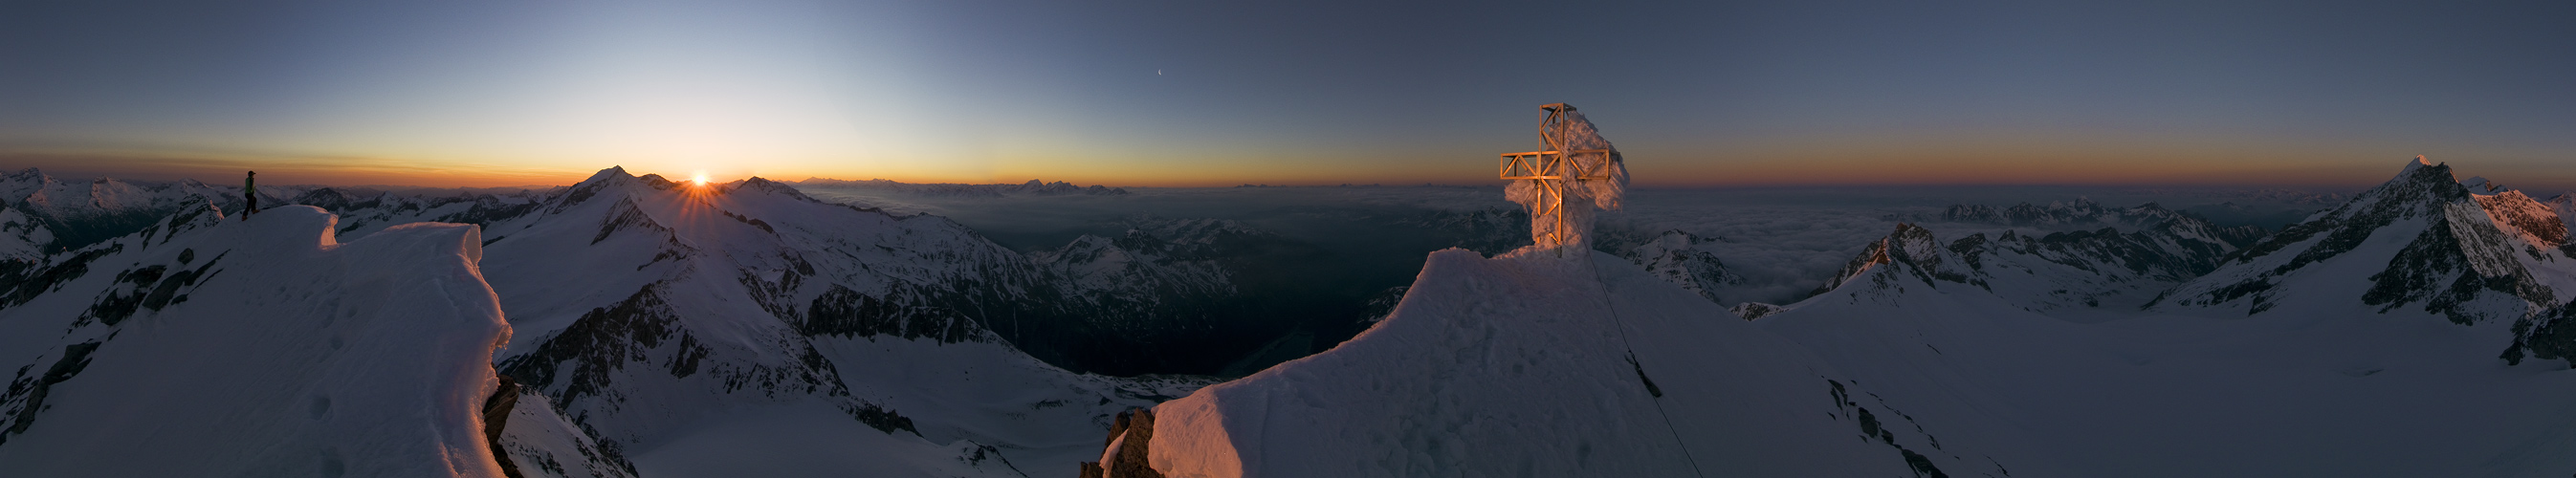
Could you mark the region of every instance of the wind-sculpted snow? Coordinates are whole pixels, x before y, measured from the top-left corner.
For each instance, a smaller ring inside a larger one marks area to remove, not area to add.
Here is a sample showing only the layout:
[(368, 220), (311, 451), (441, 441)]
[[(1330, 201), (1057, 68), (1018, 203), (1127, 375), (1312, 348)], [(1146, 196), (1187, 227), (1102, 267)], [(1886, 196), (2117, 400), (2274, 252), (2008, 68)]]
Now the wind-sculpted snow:
[(1152, 468), (1171, 477), (1280, 476), (1913, 476), (2003, 472), (2002, 461), (1980, 452), (1981, 436), (1951, 436), (1895, 410), (1913, 408), (1867, 393), (1868, 387), (1840, 379), (1813, 358), (1699, 297), (1603, 253), (1567, 261), (1536, 247), (1489, 259), (1461, 249), (1435, 253), (1393, 314), (1374, 328), (1334, 349), (1154, 407), (1148, 460)]
[[(10, 426), (0, 436), (0, 467), (27, 476), (502, 476), (482, 435), (480, 406), (495, 387), (489, 353), (510, 336), (497, 299), (479, 275), (480, 236), (472, 225), (414, 223), (344, 244), (335, 239), (335, 217), (312, 207), (286, 207), (263, 212), (253, 222), (229, 221), (202, 203), (203, 212), (175, 214), (149, 229), (57, 257), (37, 292), (0, 307), (0, 354), (23, 361), (0, 407)], [(19, 276), (15, 286), (38, 285)]]

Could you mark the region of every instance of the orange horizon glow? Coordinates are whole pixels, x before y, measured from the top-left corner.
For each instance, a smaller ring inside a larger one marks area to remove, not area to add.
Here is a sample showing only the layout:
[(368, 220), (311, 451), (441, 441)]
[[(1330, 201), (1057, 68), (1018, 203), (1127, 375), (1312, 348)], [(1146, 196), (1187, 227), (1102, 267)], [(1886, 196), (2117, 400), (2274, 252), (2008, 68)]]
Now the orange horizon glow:
[[(1319, 167), (1314, 163), (1238, 158), (1197, 167), (1161, 167), (1081, 161), (1008, 161), (976, 174), (876, 171), (858, 166), (726, 170), (670, 167), (648, 163), (603, 163), (592, 169), (343, 157), (332, 158), (262, 159), (104, 154), (0, 155), (7, 170), (36, 167), (60, 178), (108, 177), (158, 181), (189, 179), (220, 185), (246, 170), (260, 170), (265, 183), (439, 188), (546, 187), (574, 184), (608, 167), (623, 167), (637, 176), (656, 173), (705, 185), (758, 177), (786, 181), (822, 178), (848, 180), (880, 179), (910, 183), (1020, 183), (1031, 179), (1116, 187), (1227, 187), (1239, 185), (1326, 186), (1345, 184), (1418, 185), (1494, 185), (1490, 153), (1461, 152), (1455, 161), (1337, 159), (1344, 167)], [(2171, 154), (2166, 152), (2095, 156), (2077, 161), (2039, 151), (2016, 154), (1914, 154), (1799, 152), (1692, 154), (1638, 150), (1627, 154), (1638, 187), (1730, 187), (1872, 185), (2180, 185), (2310, 187), (2361, 187), (2387, 180), (2411, 154), (2366, 161), (2310, 155)], [(2545, 192), (2576, 185), (2576, 172), (2529, 161), (2485, 161), (2434, 154), (2432, 160), (2457, 165), (2460, 177), (2485, 176), (2515, 186), (2543, 186)]]

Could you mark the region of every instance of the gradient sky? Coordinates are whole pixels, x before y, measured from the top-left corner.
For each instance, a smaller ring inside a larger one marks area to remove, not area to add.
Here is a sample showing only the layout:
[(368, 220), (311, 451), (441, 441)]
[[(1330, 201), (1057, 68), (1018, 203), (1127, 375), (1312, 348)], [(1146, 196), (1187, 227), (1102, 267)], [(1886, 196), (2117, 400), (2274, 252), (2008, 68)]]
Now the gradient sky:
[(1041, 179), (1120, 185), (1491, 183), (1493, 154), (1532, 148), (1539, 103), (1572, 102), (1591, 115), (1646, 185), (1939, 183), (2349, 185), (2381, 182), (2417, 153), (2522, 187), (2576, 188), (2576, 2), (2320, 2), (1850, 2), (1494, 3), (1056, 1), (940, 2), (477, 0), (422, 2), (274, 1), (181, 2), (0, 0), (0, 166), (151, 179), (185, 176), (226, 180), (255, 167), (265, 182), (479, 186), (570, 183), (613, 164), (641, 173), (977, 182)]

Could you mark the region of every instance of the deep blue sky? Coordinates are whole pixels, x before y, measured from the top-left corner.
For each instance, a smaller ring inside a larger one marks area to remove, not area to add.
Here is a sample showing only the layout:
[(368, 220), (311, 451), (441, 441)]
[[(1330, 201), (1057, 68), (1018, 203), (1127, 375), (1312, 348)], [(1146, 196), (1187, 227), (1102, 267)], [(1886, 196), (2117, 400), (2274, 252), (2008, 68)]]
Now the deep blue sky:
[(2528, 187), (2576, 185), (2576, 3), (2146, 2), (2130, 5), (2059, 2), (1463, 3), (1447, 4), (1164, 2), (465, 1), (441, 2), (246, 2), (12, 1), (0, 4), (0, 162), (146, 178), (263, 167), (286, 181), (470, 185), (566, 183), (613, 164), (672, 175), (873, 178), (921, 181), (1054, 180), (1128, 185), (1487, 181), (1493, 153), (1529, 149), (1540, 103), (1572, 102), (1591, 115), (1647, 184), (1988, 183), (2195, 183), (2339, 185), (2379, 182), (2417, 153)]

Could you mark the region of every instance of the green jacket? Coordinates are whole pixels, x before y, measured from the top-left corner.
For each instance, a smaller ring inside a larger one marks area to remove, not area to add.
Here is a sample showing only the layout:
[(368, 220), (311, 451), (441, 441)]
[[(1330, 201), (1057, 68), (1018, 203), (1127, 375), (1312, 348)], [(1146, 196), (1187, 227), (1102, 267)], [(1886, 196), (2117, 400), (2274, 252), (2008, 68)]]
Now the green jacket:
[(255, 187), (253, 177), (246, 176), (244, 186), (244, 193), (247, 195), (255, 195)]

